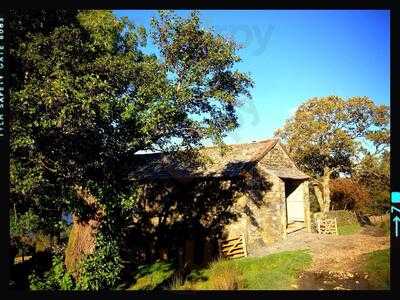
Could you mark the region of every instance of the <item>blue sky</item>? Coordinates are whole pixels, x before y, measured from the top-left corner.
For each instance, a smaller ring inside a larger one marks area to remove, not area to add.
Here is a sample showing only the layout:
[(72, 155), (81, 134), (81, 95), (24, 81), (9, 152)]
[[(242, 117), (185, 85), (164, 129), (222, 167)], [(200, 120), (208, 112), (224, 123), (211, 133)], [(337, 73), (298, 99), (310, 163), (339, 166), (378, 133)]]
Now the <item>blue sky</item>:
[[(250, 73), (255, 82), (255, 86), (251, 91), (253, 98), (239, 109), (239, 127), (224, 140), (227, 144), (257, 141), (271, 137), (276, 129), (282, 126), (300, 104), (312, 97), (335, 95), (347, 98), (353, 96), (368, 96), (377, 103), (390, 105), (390, 11), (356, 10), (334, 10), (330, 11), (318, 10), (311, 11), (303, 10), (261, 10), (257, 11), (247, 10), (201, 10), (201, 18), (205, 27), (214, 27), (216, 31), (232, 37), (246, 47), (238, 51), (243, 61), (236, 65), (239, 70)], [(113, 11), (118, 16), (127, 16), (136, 23), (149, 28), (150, 20), (158, 12), (150, 10)], [(154, 52), (154, 47), (150, 42), (147, 51)], [(179, 11), (179, 15), (186, 15), (188, 11)]]

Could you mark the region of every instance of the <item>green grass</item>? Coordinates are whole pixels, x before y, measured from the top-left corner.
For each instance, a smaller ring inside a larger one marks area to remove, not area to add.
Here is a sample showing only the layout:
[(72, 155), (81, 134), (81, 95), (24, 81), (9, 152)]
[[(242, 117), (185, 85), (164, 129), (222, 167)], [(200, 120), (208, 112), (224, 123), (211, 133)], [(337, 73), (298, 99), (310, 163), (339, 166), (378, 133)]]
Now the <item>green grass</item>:
[(349, 235), (357, 233), (361, 228), (360, 224), (358, 223), (353, 223), (351, 224), (338, 224), (338, 234), (341, 235)]
[(379, 250), (368, 253), (363, 256), (364, 262), (362, 268), (364, 272), (368, 273), (370, 282), (374, 288), (379, 289), (390, 289), (390, 253), (388, 248), (384, 250)]
[(312, 258), (308, 251), (303, 250), (297, 251), (286, 251), (258, 258), (244, 258), (233, 260), (223, 260), (214, 262), (207, 268), (194, 270), (188, 277), (185, 283), (181, 286), (175, 286), (176, 289), (209, 290), (216, 289), (222, 289), (225, 287), (232, 287), (229, 289), (272, 290), (292, 289), (291, 285), (296, 283), (298, 274), (312, 263)]
[(170, 278), (174, 272), (174, 268), (173, 264), (168, 262), (156, 261), (155, 263), (148, 265), (144, 265), (138, 268), (138, 270), (134, 276), (134, 283), (127, 289), (132, 290), (152, 290), (156, 288), (166, 280)]
[(292, 289), (291, 285), (295, 284), (299, 273), (312, 263), (312, 258), (307, 250), (299, 250), (297, 251), (287, 251), (257, 258), (244, 258), (233, 260), (221, 260), (211, 263), (208, 267), (195, 269), (189, 274), (184, 282), (179, 278), (172, 278), (175, 270), (174, 265), (170, 263), (158, 261), (152, 264), (141, 266), (134, 275), (134, 283), (127, 289), (132, 290), (151, 290), (156, 288), (168, 281), (172, 281), (167, 288), (182, 290), (188, 289), (193, 290), (236, 289), (265, 290), (273, 290)]

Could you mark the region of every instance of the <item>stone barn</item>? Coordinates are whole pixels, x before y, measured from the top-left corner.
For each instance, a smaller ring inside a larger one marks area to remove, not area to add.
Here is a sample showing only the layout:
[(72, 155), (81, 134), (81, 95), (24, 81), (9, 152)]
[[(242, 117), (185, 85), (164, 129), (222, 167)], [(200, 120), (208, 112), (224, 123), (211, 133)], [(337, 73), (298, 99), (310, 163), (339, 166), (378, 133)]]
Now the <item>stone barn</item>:
[(207, 147), (200, 151), (201, 163), (189, 165), (184, 160), (174, 158), (170, 155), (161, 153), (139, 154), (135, 155), (135, 164), (131, 174), (131, 180), (141, 188), (137, 212), (133, 219), (131, 230), (128, 234), (135, 245), (147, 245), (145, 250), (137, 248), (135, 253), (145, 261), (161, 258), (168, 259), (177, 258), (180, 264), (187, 262), (199, 264), (210, 261), (218, 254), (218, 241), (244, 235), (249, 256), (261, 248), (286, 238), (288, 234), (301, 228), (305, 228), (310, 232), (310, 212), (308, 182), (309, 177), (298, 169), (278, 139), (270, 139), (246, 144), (229, 145), (221, 151), (220, 147)]

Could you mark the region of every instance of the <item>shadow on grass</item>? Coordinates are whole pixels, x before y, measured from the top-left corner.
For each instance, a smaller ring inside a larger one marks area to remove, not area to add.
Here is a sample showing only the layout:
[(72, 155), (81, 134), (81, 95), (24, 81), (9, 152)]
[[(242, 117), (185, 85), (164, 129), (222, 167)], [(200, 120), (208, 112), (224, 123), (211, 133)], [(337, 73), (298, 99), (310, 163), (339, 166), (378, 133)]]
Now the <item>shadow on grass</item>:
[(137, 268), (137, 270), (132, 273), (130, 280), (127, 279), (124, 284), (120, 285), (118, 289), (139, 290), (168, 290), (172, 289), (178, 285), (182, 285), (184, 282), (188, 282), (192, 285), (201, 281), (207, 281), (208, 277), (204, 276), (202, 267), (187, 264), (179, 270), (174, 262), (156, 261), (155, 263), (141, 266)]

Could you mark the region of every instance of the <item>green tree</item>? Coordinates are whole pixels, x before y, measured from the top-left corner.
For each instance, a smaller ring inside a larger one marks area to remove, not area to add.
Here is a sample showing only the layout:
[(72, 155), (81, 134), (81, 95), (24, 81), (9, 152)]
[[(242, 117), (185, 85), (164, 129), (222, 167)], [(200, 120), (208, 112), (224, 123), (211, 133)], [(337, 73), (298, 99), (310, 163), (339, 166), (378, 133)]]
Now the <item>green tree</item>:
[[(40, 115), (40, 108), (35, 108), (35, 101), (30, 104), (26, 102), (23, 106), (30, 111), (22, 113), (21, 102), (17, 98), (20, 91), (24, 89), (24, 85), (28, 83), (32, 72), (36, 72), (25, 58), (29, 55), (23, 49), (27, 50), (26, 45), (30, 43), (35, 36), (47, 35), (57, 27), (76, 23), (77, 10), (32, 10), (28, 13), (24, 10), (10, 10), (10, 31), (13, 37), (10, 41), (9, 49), (10, 53), (9, 60), (10, 68), (11, 118), (10, 122), (11, 128), (11, 151), (10, 155), (11, 181), (11, 202), (13, 209), (13, 213), (23, 214), (31, 210), (40, 217), (38, 226), (45, 231), (56, 234), (63, 206), (51, 205), (62, 193), (51, 182), (44, 180), (42, 174), (43, 170), (35, 161), (36, 150), (31, 142), (36, 134), (31, 133), (35, 127), (33, 127), (34, 118), (30, 117), (36, 109)], [(48, 205), (39, 205), (45, 201)], [(39, 115), (36, 119), (40, 119)]]
[[(330, 198), (329, 181), (332, 174), (337, 177), (339, 173), (351, 174), (356, 163), (373, 146), (375, 154), (387, 149), (390, 141), (389, 134), (389, 107), (384, 105), (377, 105), (367, 97), (352, 97), (348, 99), (343, 99), (337, 96), (329, 96), (320, 98), (312, 98), (301, 105), (297, 110), (294, 116), (287, 121), (282, 129), (277, 130), (276, 134), (286, 143), (289, 151), (299, 166), (304, 170), (315, 177), (320, 178), (321, 182), (315, 185), (315, 192), (322, 211), (328, 211), (330, 207)], [(368, 148), (368, 143), (372, 144)]]
[[(127, 179), (133, 154), (140, 150), (157, 150), (170, 151), (178, 149), (190, 151), (201, 144), (202, 140), (209, 138), (220, 144), (228, 131), (238, 127), (236, 109), (240, 104), (239, 97), (248, 96), (252, 81), (248, 75), (234, 69), (234, 64), (241, 60), (236, 51), (240, 48), (236, 43), (202, 27), (198, 13), (194, 12), (187, 18), (181, 18), (170, 12), (163, 12), (153, 20), (151, 35), (159, 50), (159, 55), (143, 53), (148, 36), (143, 27), (135, 25), (126, 18), (116, 18), (111, 11), (49, 12), (25, 12), (16, 12), (10, 31), (19, 37), (11, 46), (12, 60), (16, 68), (10, 91), (11, 167), (11, 198), (20, 210), (33, 206), (50, 223), (52, 215), (55, 223), (59, 221), (63, 211), (74, 213), (77, 222), (96, 221), (103, 237), (114, 241), (120, 238), (121, 227), (126, 223), (134, 208), (134, 187)], [(40, 21), (28, 24), (39, 13)]]

